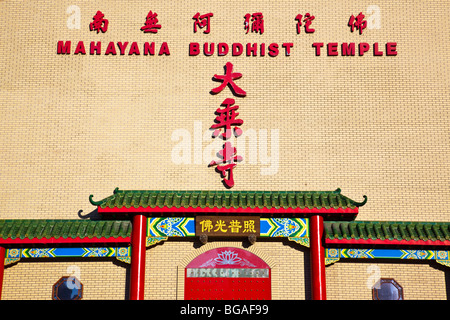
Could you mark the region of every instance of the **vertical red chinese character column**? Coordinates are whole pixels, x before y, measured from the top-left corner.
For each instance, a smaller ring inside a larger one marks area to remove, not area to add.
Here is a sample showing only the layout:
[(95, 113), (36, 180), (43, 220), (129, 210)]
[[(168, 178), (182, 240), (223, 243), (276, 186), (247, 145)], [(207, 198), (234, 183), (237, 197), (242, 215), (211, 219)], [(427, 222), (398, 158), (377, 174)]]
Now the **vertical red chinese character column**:
[[(231, 98), (227, 98), (222, 103), (223, 108), (219, 108), (215, 111), (218, 115), (215, 120), (216, 123), (210, 127), (215, 130), (213, 136), (216, 137), (220, 136), (224, 140), (229, 140), (232, 136), (232, 126), (235, 126), (234, 131), (235, 137), (241, 136), (242, 130), (236, 126), (243, 125), (243, 120), (235, 118), (240, 114), (236, 112), (239, 107), (240, 106), (234, 105), (235, 100)], [(213, 166), (217, 165), (216, 169), (220, 173), (224, 183), (227, 188), (230, 188), (234, 186), (234, 180), (233, 171), (236, 166), (236, 162), (239, 162), (243, 160), (241, 156), (237, 155), (236, 148), (232, 146), (231, 141), (226, 141), (223, 146), (223, 149), (218, 152), (218, 156), (222, 159), (210, 162), (209, 166)], [(214, 75), (213, 79), (217, 81), (222, 81), (221, 85), (211, 90), (211, 93), (216, 94), (222, 91), (225, 87), (229, 86), (235, 95), (244, 97), (247, 93), (234, 83), (234, 80), (241, 78), (242, 74), (233, 72), (233, 65), (229, 62), (227, 62), (225, 68), (225, 75)], [(222, 128), (224, 132), (219, 131)]]
[[(240, 107), (236, 105), (232, 107), (236, 101), (231, 98), (227, 98), (221, 104), (225, 108), (219, 108), (215, 111), (218, 115), (215, 119), (217, 123), (211, 126), (212, 129), (216, 129), (214, 132), (214, 136), (216, 137), (219, 135), (225, 140), (229, 139), (232, 134), (231, 126), (236, 125), (243, 125), (243, 120), (235, 118), (240, 114), (235, 111)], [(236, 130), (240, 128), (235, 127), (235, 134), (239, 136), (241, 132), (238, 130)], [(217, 128), (224, 128), (225, 133), (220, 133), (220, 130)]]
[[(232, 146), (230, 142), (226, 142), (223, 147), (223, 149), (219, 151), (219, 156), (223, 159), (216, 161), (213, 160), (210, 164), (210, 166), (217, 165), (217, 170), (221, 173), (221, 177), (224, 178), (224, 184), (230, 188), (234, 186), (234, 182), (233, 169), (237, 166), (236, 162), (240, 162), (243, 158), (235, 153), (237, 153), (236, 148)], [(226, 176), (228, 171), (228, 177)]]

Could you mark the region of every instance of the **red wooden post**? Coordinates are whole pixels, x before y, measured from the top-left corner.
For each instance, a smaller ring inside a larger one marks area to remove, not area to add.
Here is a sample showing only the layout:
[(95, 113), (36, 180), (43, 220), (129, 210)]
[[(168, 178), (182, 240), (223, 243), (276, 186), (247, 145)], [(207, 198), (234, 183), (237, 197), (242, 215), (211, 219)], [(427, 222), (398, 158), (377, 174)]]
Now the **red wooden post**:
[(3, 285), (4, 267), (5, 257), (6, 251), (4, 247), (0, 246), (0, 301), (1, 299), (2, 289)]
[(325, 265), (325, 252), (323, 244), (323, 233), (324, 229), (323, 222), (323, 217), (319, 215), (315, 215), (310, 218), (310, 235), (311, 273), (311, 278), (312, 300), (326, 300), (326, 288)]
[(133, 216), (132, 227), (131, 252), (131, 272), (130, 295), (130, 300), (144, 300), (145, 275), (145, 264), (146, 242), (146, 237), (147, 219), (144, 214), (137, 214)]

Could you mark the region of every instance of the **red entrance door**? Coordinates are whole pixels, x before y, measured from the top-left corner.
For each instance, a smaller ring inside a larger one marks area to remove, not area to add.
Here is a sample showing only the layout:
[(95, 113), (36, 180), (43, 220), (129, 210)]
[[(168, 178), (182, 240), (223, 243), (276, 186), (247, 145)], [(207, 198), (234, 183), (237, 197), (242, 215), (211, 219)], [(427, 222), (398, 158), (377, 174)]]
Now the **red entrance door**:
[(210, 250), (193, 259), (185, 269), (185, 300), (271, 300), (271, 276), (269, 266), (261, 259), (252, 253), (238, 248), (225, 247)]

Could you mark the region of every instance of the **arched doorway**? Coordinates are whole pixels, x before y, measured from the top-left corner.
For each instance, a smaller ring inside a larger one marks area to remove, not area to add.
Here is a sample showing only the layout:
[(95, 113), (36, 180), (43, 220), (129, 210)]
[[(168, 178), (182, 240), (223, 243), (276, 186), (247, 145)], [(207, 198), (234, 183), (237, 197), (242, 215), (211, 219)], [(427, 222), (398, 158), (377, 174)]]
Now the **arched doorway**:
[(185, 268), (185, 300), (271, 300), (271, 270), (267, 263), (253, 253), (242, 249), (230, 247), (222, 247), (209, 250), (193, 259)]

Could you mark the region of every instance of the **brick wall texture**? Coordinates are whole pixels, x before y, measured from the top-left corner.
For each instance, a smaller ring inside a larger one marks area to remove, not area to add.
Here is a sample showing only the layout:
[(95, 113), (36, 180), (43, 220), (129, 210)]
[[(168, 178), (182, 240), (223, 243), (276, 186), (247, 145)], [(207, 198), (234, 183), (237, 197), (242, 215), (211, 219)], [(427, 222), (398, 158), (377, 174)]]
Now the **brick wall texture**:
[[(313, 1), (301, 3), (294, 1), (151, 1), (66, 1), (30, 1), (6, 0), (0, 2), (0, 107), (2, 122), (0, 129), (0, 219), (76, 219), (96, 209), (87, 200), (91, 193), (96, 201), (110, 195), (114, 189), (167, 189), (224, 190), (219, 174), (207, 165), (218, 150), (208, 129), (214, 122), (215, 112), (225, 98), (235, 98), (244, 135), (232, 140), (245, 160), (234, 169), (235, 190), (333, 190), (340, 187), (343, 194), (359, 202), (365, 194), (369, 200), (361, 210), (357, 220), (449, 221), (450, 200), (449, 177), (449, 36), (449, 1)], [(273, 260), (273, 298), (308, 298), (307, 250), (288, 242), (258, 242), (248, 250), (256, 250)], [(148, 249), (148, 287), (145, 298), (180, 298), (177, 277), (181, 252), (195, 252), (192, 242), (168, 242)], [(71, 261), (53, 263), (37, 261), (19, 263), (6, 269), (3, 298), (18, 298), (25, 282), (37, 281), (32, 290), (42, 290), (46, 293), (30, 293), (31, 298), (49, 298), (51, 287), (65, 272)], [(405, 284), (405, 298), (445, 298), (444, 272), (427, 264), (384, 264), (379, 264), (383, 274), (391, 274)], [(87, 297), (123, 298), (127, 268), (109, 261), (77, 261), (82, 267)], [(331, 298), (371, 298), (365, 286), (367, 264), (339, 262), (326, 268)], [(248, 93), (245, 97), (234, 97), (228, 87), (215, 96), (209, 91), (220, 84), (212, 80), (213, 74), (223, 74), (225, 62), (230, 62), (243, 77), (235, 82)], [(260, 12), (264, 15), (264, 34), (244, 31), (244, 14)], [(192, 17), (197, 13), (213, 13), (210, 33), (194, 32)], [(217, 56), (217, 43), (243, 43), (245, 52), (239, 56)], [(314, 33), (296, 32), (296, 14), (315, 15)], [(214, 55), (189, 56), (190, 42), (216, 44)], [(90, 32), (89, 25), (99, 9), (110, 22), (106, 33)], [(161, 28), (155, 35), (140, 31), (150, 10), (157, 13)], [(363, 33), (351, 32), (347, 24), (351, 15), (365, 14), (369, 24)], [(97, 285), (97, 269), (116, 275), (109, 293)], [(125, 54), (104, 55), (109, 42), (129, 42)], [(341, 56), (341, 43), (356, 43), (356, 56)], [(57, 54), (57, 41), (72, 41), (71, 54)], [(397, 56), (387, 56), (385, 45), (389, 42), (397, 42)], [(245, 56), (246, 43), (258, 45), (258, 56)], [(155, 55), (143, 55), (143, 42), (155, 43)], [(350, 266), (352, 288), (338, 284)], [(89, 55), (90, 42), (101, 43), (101, 55)], [(327, 43), (338, 43), (338, 56), (327, 56)], [(268, 56), (270, 43), (278, 43), (280, 51), (276, 57)], [(370, 51), (358, 56), (358, 43), (370, 44)], [(80, 40), (84, 43), (87, 54), (73, 54)], [(132, 42), (139, 44), (140, 55), (128, 55)], [(163, 42), (167, 43), (171, 55), (157, 55)], [(316, 56), (312, 43), (324, 43), (320, 56)], [(373, 43), (378, 43), (383, 56), (373, 56)], [(282, 43), (294, 43), (287, 57)], [(420, 286), (421, 281), (434, 281), (440, 285)], [(281, 281), (292, 269), (291, 281)], [(266, 46), (265, 56), (259, 50), (263, 42)]]
[[(158, 300), (184, 300), (184, 280), (185, 268), (191, 260), (210, 249), (222, 247), (234, 247), (248, 250), (263, 259), (271, 269), (272, 300), (302, 300), (311, 298), (309, 249), (292, 242), (286, 241), (258, 241), (253, 245), (240, 241), (212, 241), (202, 246), (199, 242), (185, 241), (167, 241), (151, 246), (146, 252), (145, 299)], [(110, 259), (93, 260), (87, 259), (25, 259), (5, 269), (2, 299), (51, 300), (52, 287), (61, 277), (75, 275), (83, 285), (83, 299), (123, 300), (128, 298), (129, 276), (130, 278), (129, 265)], [(393, 278), (403, 287), (405, 300), (447, 300), (449, 269), (434, 262), (400, 261), (395, 262), (350, 260), (346, 262), (342, 260), (326, 267), (326, 276), (327, 298), (331, 300), (372, 300), (372, 287), (379, 278)]]

